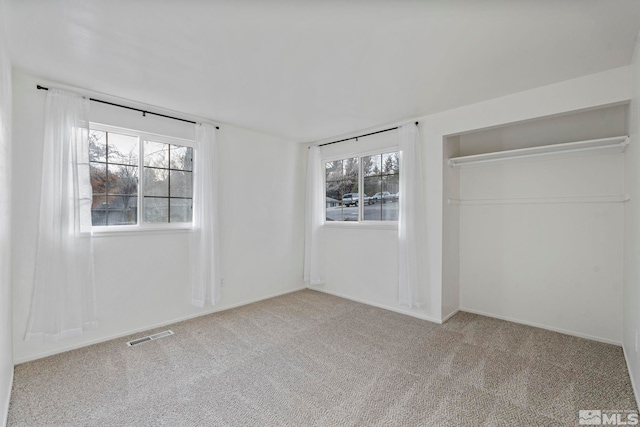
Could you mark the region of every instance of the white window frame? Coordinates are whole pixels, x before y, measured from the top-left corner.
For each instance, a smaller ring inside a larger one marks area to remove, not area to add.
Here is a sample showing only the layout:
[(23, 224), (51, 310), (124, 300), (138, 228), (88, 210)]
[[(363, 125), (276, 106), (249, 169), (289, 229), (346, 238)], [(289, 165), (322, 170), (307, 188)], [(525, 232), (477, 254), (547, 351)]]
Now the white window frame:
[[(325, 157), (321, 159), (323, 174), (323, 184), (325, 199), (326, 199), (326, 163), (334, 161), (357, 157), (359, 159), (358, 170), (358, 187), (359, 201), (363, 200), (364, 182), (363, 168), (361, 158), (363, 157), (377, 155), (394, 152), (400, 152), (398, 144), (381, 148), (370, 150), (354, 152), (349, 152), (342, 154)], [(364, 203), (358, 203), (358, 221), (326, 221), (326, 200), (323, 204), (323, 220), (324, 226), (331, 228), (360, 228), (377, 229), (398, 230), (398, 221), (394, 221), (382, 220), (378, 221), (374, 220), (363, 220), (364, 214)], [(402, 165), (400, 165), (399, 173), (402, 173)]]
[(138, 213), (137, 224), (133, 225), (91, 226), (91, 231), (93, 235), (144, 234), (158, 232), (180, 232), (191, 231), (193, 227), (192, 222), (170, 223), (150, 223), (144, 222), (143, 200), (144, 198), (144, 174), (143, 149), (145, 141), (164, 143), (189, 147), (193, 149), (193, 156), (196, 157), (195, 141), (192, 140), (140, 131), (116, 126), (90, 122), (89, 130), (94, 130), (114, 133), (131, 136), (138, 137), (139, 141), (139, 162), (138, 166), (139, 170), (137, 204), (137, 211)]

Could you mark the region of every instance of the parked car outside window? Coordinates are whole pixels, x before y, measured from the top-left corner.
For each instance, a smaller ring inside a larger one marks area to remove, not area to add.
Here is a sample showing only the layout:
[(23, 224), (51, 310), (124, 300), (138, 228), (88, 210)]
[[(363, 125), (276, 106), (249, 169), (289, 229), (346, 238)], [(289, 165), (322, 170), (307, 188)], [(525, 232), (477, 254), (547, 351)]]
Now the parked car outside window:
[(397, 194), (392, 194), (389, 192), (379, 192), (372, 196), (372, 199), (374, 199), (374, 202), (381, 201), (384, 203), (397, 201)]
[(342, 199), (343, 205), (348, 207), (351, 206), (358, 206), (358, 201), (359, 197), (358, 193), (347, 193), (343, 195)]

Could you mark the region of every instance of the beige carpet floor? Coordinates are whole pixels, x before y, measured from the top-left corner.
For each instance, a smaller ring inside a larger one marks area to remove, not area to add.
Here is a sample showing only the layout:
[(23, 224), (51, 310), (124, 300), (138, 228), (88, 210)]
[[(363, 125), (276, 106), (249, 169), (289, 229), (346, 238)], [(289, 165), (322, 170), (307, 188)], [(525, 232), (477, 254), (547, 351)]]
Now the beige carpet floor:
[(144, 334), (107, 342), (16, 366), (8, 426), (383, 426), (539, 426), (578, 425), (579, 409), (637, 410), (621, 348), (526, 326), (460, 312), (443, 326), (313, 291), (307, 290), (172, 325), (175, 335), (127, 348), (125, 342)]

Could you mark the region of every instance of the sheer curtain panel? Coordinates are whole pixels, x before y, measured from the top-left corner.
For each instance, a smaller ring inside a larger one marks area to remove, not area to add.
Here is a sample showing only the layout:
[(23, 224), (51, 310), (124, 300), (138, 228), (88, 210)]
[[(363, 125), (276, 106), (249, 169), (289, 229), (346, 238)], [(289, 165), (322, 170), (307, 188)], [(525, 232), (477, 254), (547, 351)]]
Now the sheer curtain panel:
[(50, 88), (47, 94), (45, 110), (45, 130), (37, 249), (34, 284), (30, 315), (25, 340), (51, 342), (63, 338), (80, 335), (87, 329), (94, 329), (98, 326), (93, 273), (93, 250), (91, 232), (91, 202), (92, 190), (90, 180), (88, 131), (89, 100), (76, 94)]
[(400, 158), (399, 225), (399, 304), (411, 307), (420, 307), (426, 304), (425, 289), (428, 285), (429, 280), (426, 225), (427, 219), (425, 196), (425, 177), (422, 170), (422, 160), (418, 127), (412, 123), (398, 127)]
[(319, 285), (324, 283), (325, 276), (324, 265), (324, 232), (323, 228), (324, 220), (324, 206), (326, 202), (324, 194), (324, 183), (322, 166), (320, 154), (320, 147), (314, 146), (309, 149), (307, 169), (306, 192), (305, 231), (305, 248), (304, 271), (304, 280), (312, 285)]
[(214, 126), (209, 124), (196, 124), (196, 147), (194, 159), (193, 216), (193, 229), (191, 247), (191, 269), (192, 305), (202, 308), (208, 300), (213, 306), (220, 300), (220, 294), (218, 212), (217, 213), (218, 183), (219, 177), (216, 130)]

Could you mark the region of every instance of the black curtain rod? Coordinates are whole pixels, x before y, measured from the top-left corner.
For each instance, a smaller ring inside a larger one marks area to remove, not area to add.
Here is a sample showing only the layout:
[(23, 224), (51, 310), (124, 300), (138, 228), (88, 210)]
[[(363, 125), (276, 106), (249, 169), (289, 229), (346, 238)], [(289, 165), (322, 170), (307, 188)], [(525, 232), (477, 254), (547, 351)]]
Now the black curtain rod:
[[(394, 128), (390, 128), (370, 133), (357, 136), (344, 139), (332, 142), (317, 145), (320, 147), (337, 143), (351, 140), (360, 138), (377, 134), (394, 130), (398, 129), (400, 127), (392, 127)], [(416, 127), (419, 123), (420, 122), (415, 122)]]
[[(189, 123), (196, 124), (196, 122), (190, 120), (184, 119), (162, 114), (144, 110), (132, 107), (114, 103), (92, 98), (88, 98), (92, 101), (100, 103), (118, 107), (135, 111), (140, 112), (145, 116), (148, 114), (175, 120)], [(37, 85), (37, 89), (42, 90), (49, 90), (49, 88), (41, 86), (42, 85)], [(219, 129), (219, 126), (215, 126), (216, 129)]]

